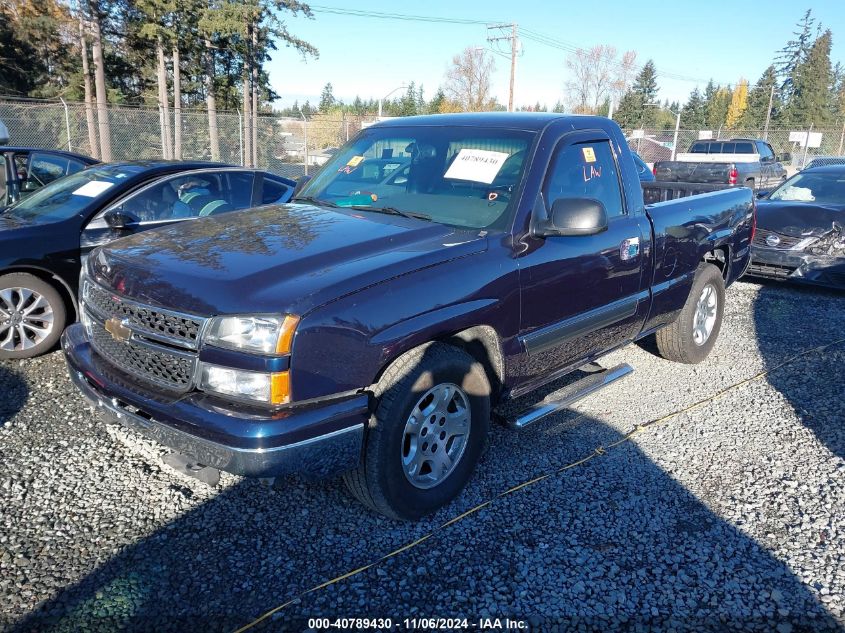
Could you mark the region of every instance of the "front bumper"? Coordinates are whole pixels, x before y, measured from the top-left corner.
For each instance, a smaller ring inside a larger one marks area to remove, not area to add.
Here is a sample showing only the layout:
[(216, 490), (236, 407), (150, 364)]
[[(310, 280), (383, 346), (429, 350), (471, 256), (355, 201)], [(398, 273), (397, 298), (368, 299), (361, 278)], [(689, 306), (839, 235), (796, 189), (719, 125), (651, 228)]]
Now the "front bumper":
[(229, 408), (201, 393), (172, 397), (142, 391), (124, 374), (99, 358), (92, 349), (82, 325), (76, 324), (68, 328), (62, 336), (61, 343), (72, 381), (106, 421), (128, 427), (157, 442), (195, 459), (197, 463), (235, 474), (253, 477), (273, 477), (298, 473), (311, 478), (323, 478), (354, 468), (360, 461), (369, 407), (369, 395), (355, 394), (270, 413), (252, 413)]
[(845, 258), (823, 255), (814, 255), (799, 251), (773, 249), (754, 246), (752, 250), (752, 260), (746, 274), (754, 276), (785, 281), (810, 284), (841, 289), (845, 290)]

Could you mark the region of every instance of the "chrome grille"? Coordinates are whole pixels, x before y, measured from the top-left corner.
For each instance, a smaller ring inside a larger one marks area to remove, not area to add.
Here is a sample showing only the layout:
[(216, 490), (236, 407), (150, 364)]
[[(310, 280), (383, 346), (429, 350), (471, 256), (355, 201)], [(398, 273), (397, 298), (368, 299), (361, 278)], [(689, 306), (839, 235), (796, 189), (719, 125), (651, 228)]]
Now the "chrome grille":
[[(758, 228), (755, 232), (753, 243), (756, 247), (771, 248), (782, 250), (787, 250), (792, 248), (806, 238), (802, 237), (796, 237), (788, 236), (768, 230)], [(770, 236), (774, 236), (779, 240), (777, 244), (773, 245), (769, 244), (767, 240)]]
[(123, 320), (135, 331), (180, 346), (196, 350), (204, 319), (143, 305), (116, 295), (96, 285), (89, 280), (84, 280), (83, 285), (83, 301), (93, 312), (104, 320), (113, 317)]
[(131, 339), (125, 342), (115, 340), (98, 321), (92, 320), (89, 327), (92, 345), (98, 353), (115, 366), (134, 377), (142, 379), (169, 390), (186, 391), (191, 387), (195, 364), (195, 356), (189, 353), (168, 350), (161, 346), (154, 346)]

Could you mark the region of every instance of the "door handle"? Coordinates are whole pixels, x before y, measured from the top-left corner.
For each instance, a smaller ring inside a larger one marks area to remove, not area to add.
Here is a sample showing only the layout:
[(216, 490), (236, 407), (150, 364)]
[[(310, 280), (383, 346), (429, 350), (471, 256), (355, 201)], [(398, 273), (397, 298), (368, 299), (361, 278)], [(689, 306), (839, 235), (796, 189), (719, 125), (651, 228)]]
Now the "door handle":
[(634, 259), (639, 255), (640, 245), (640, 241), (639, 237), (634, 237), (623, 240), (620, 246), (620, 256), (623, 261), (629, 261)]

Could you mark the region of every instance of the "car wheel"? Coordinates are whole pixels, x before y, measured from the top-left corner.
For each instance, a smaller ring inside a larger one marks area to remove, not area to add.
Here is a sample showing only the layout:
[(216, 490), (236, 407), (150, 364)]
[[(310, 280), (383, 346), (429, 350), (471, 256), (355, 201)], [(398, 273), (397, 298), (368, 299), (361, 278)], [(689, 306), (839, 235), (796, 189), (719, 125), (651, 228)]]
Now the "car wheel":
[(662, 357), (675, 362), (694, 364), (703, 361), (708, 355), (714, 346), (720, 330), (723, 315), (725, 291), (724, 280), (720, 271), (714, 264), (702, 263), (698, 268), (692, 288), (684, 306), (675, 321), (656, 333), (657, 348)]
[(0, 276), (0, 359), (18, 359), (35, 357), (51, 350), (57, 343), (66, 323), (66, 311), (63, 299), (54, 287), (40, 278), (24, 273), (13, 273)]
[(393, 363), (376, 386), (378, 402), (369, 427), (362, 462), (359, 467), (344, 476), (346, 484), (355, 497), (371, 509), (394, 519), (413, 520), (434, 512), (456, 497), (470, 478), (486, 444), (490, 422), (490, 384), (482, 365), (461, 349), (442, 343), (433, 343), (412, 351)]

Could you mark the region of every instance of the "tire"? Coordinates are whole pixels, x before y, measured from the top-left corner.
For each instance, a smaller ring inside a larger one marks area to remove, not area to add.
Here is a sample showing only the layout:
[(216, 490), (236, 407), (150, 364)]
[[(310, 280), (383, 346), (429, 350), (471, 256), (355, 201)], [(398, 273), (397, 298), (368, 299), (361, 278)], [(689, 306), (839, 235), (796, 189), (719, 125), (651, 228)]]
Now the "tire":
[[(376, 389), (378, 403), (372, 416), (360, 467), (343, 475), (345, 483), (354, 496), (371, 509), (393, 519), (414, 520), (436, 511), (458, 495), (470, 478), (486, 444), (490, 425), (491, 386), (482, 365), (461, 349), (437, 341), (414, 350), (401, 357), (386, 370)], [(436, 397), (446, 404), (438, 409), (428, 398)], [(463, 436), (453, 431), (467, 429)]]
[(66, 307), (60, 294), (51, 284), (35, 276), (24, 273), (13, 273), (0, 276), (0, 359), (18, 359), (31, 358), (48, 352), (56, 345), (66, 324)]
[[(698, 267), (692, 287), (684, 306), (675, 321), (656, 333), (657, 348), (662, 357), (671, 361), (687, 364), (698, 364), (707, 357), (715, 344), (720, 330), (724, 310), (725, 288), (721, 272), (714, 264), (702, 263)], [(710, 293), (707, 298), (715, 298), (715, 306), (708, 306), (706, 311), (712, 319), (709, 323), (709, 330), (702, 341), (702, 336), (706, 329), (707, 322), (703, 322), (704, 328), (696, 330), (697, 324), (702, 325), (700, 319), (704, 317), (704, 312), (699, 313), (700, 302), (705, 300), (704, 293), (708, 288)]]

